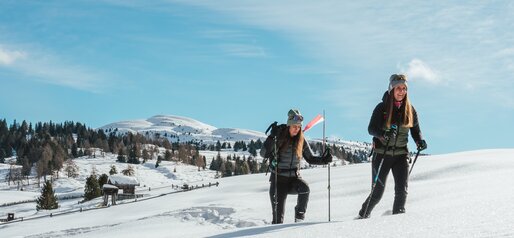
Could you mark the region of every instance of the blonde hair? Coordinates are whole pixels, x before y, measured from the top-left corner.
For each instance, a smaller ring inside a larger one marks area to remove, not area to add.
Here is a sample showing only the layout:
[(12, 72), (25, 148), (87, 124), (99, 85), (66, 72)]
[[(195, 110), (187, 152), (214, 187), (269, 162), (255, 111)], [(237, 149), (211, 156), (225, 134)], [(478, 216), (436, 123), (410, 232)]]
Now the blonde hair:
[[(401, 108), (400, 106), (401, 112), (400, 110), (401, 115), (400, 115), (402, 124), (398, 126), (400, 126), (409, 128), (413, 127), (413, 110), (412, 106), (408, 97), (408, 93), (406, 93)], [(386, 127), (390, 129), (392, 121), (392, 115), (394, 104), (394, 96), (390, 94), (387, 99), (386, 102), (386, 116), (387, 114), (386, 123)], [(397, 120), (396, 123), (400, 123)], [(393, 93), (395, 92), (390, 92)]]

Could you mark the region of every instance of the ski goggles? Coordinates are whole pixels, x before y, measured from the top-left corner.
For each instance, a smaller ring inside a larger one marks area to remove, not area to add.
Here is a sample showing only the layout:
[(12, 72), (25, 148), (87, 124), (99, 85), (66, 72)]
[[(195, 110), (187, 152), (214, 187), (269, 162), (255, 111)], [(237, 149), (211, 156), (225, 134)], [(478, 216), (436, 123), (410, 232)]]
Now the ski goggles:
[(301, 115), (293, 115), (295, 116), (291, 116), (290, 115), (289, 120), (299, 121), (303, 121), (303, 116)]

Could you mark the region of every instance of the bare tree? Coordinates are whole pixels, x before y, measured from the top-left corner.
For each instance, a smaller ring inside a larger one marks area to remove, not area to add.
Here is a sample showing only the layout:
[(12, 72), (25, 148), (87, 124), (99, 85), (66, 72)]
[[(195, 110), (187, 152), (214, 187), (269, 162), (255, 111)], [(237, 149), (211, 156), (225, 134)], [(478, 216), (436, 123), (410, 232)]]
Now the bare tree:
[(122, 174), (126, 176), (134, 176), (135, 173), (133, 167), (129, 164), (126, 169), (122, 170)]
[(65, 163), (65, 171), (68, 178), (74, 178), (78, 177), (79, 173), (79, 168), (76, 164), (72, 159), (67, 159)]

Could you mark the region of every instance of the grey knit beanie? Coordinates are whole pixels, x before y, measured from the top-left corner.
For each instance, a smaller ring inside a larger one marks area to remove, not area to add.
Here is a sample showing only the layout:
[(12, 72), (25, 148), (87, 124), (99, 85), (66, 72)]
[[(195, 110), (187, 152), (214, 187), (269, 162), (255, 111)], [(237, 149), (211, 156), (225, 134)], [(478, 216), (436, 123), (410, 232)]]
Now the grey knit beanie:
[(290, 111), (289, 109), (288, 116), (287, 125), (289, 126), (297, 124), (302, 125), (303, 117), (298, 109), (291, 109)]
[(402, 74), (393, 74), (392, 76), (391, 74), (389, 81), (390, 81), (388, 89), (389, 95), (393, 89), (401, 84), (403, 84), (407, 87), (408, 87), (407, 82), (407, 76)]

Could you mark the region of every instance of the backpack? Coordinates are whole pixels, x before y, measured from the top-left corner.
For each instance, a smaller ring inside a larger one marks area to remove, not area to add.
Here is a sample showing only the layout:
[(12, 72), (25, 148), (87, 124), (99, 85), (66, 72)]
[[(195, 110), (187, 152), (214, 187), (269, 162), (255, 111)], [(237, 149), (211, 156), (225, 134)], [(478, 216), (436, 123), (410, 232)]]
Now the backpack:
[[(270, 132), (267, 138), (263, 144), (263, 146), (266, 150), (266, 153), (264, 157), (266, 159), (273, 159), (275, 158), (273, 144), (275, 140), (275, 136), (277, 139), (280, 138), (283, 133), (287, 132), (287, 126), (286, 124), (282, 124), (278, 125), (278, 122), (275, 121), (275, 122), (271, 124), (268, 128), (265, 133), (266, 133)], [(280, 144), (277, 140), (277, 148)]]

